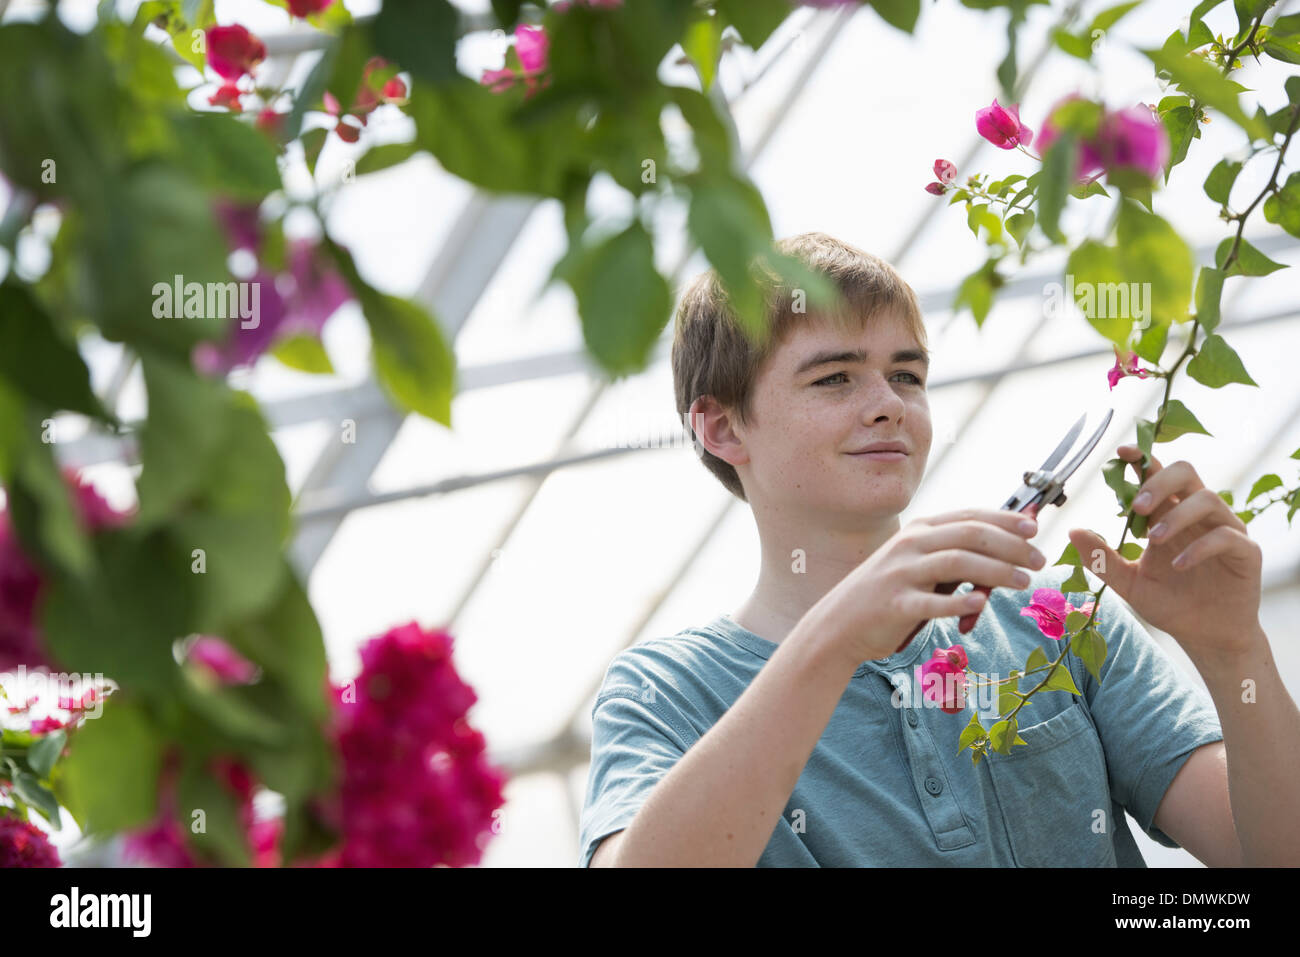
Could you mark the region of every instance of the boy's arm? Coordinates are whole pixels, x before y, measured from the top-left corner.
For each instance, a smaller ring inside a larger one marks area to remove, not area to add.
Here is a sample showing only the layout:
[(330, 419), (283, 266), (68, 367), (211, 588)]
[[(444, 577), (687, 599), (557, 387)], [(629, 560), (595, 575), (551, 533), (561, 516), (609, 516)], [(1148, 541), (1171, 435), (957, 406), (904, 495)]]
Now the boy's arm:
[[(1223, 742), (1199, 748), (1174, 780), (1162, 804), (1156, 824), (1208, 866), (1296, 866), (1300, 861), (1300, 823), (1294, 809), (1300, 809), (1300, 767), (1294, 759), (1295, 742), (1300, 741), (1300, 711), (1282, 683), (1265, 634), (1260, 630), (1253, 650), (1239, 657), (1214, 659), (1202, 654), (1192, 659), (1205, 681), (1223, 728)], [(1252, 694), (1242, 693), (1245, 681), (1253, 681)]]
[(860, 661), (851, 661), (821, 608), (815, 605), (799, 622), (736, 702), (676, 763), (656, 785), (627, 828), (602, 841), (590, 864), (612, 866), (755, 866), (767, 846), (804, 767)]

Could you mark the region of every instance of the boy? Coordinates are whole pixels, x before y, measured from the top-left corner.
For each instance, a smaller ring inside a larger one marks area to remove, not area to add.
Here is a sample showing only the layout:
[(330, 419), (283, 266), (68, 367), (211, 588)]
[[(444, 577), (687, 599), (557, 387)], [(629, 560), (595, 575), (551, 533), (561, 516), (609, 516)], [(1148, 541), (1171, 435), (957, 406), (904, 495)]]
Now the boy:
[[(1300, 863), (1300, 774), (1292, 757), (1300, 736), (1300, 713), (1282, 685), (1258, 620), (1261, 555), (1242, 524), (1184, 461), (1162, 469), (1154, 458), (1134, 508), (1151, 519), (1152, 538), (1139, 562), (1128, 562), (1083, 528), (1070, 531), (1080, 555), (1105, 555), (1097, 575), (1140, 614), (1180, 642), (1206, 681), (1209, 697), (1176, 667), (1116, 596), (1103, 596), (1097, 617), (1109, 647), (1099, 686), (1074, 655), (1066, 657), (1081, 697), (1058, 691), (1036, 693), (1020, 713), (1021, 746), (974, 763), (956, 741), (970, 714), (949, 714), (906, 692), (915, 670), (937, 649), (962, 644), (975, 671), (1003, 677), (1037, 645), (1055, 659), (1060, 645), (1022, 612), (1038, 588), (1058, 588), (1071, 569), (1051, 567), (1030, 543), (1037, 523), (997, 508), (967, 508), (901, 525), (898, 518), (920, 485), (931, 443), (925, 330), (913, 291), (887, 263), (822, 233), (808, 233), (777, 244), (838, 285), (847, 308), (803, 315), (793, 289), (769, 287), (770, 337), (756, 349), (739, 329), (710, 270), (693, 282), (678, 308), (672, 356), (678, 411), (687, 413), (704, 465), (753, 511), (761, 542), (761, 572), (754, 591), (738, 611), (670, 637), (638, 643), (614, 657), (593, 709), (592, 764), (580, 825), (583, 866), (1146, 866), (1125, 823), (1124, 809), (1160, 844), (1184, 847), (1209, 866)], [(957, 632), (957, 618), (979, 607), (979, 622), (966, 636)], [(995, 586), (987, 602), (972, 604), (971, 582)], [(1119, 454), (1139, 469), (1138, 449), (1125, 446)], [(1179, 570), (1169, 563), (1185, 551), (1193, 561)], [(1254, 695), (1243, 703), (1243, 680), (1253, 681)]]

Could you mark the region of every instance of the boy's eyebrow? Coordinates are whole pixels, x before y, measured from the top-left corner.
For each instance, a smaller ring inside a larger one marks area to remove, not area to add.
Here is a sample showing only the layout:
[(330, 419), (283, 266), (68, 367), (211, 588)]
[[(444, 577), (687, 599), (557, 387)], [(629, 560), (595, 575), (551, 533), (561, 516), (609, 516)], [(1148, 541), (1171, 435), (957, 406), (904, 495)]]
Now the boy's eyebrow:
[[(819, 366), (836, 363), (861, 363), (867, 360), (868, 354), (861, 350), (837, 351), (831, 350), (817, 352), (803, 361), (795, 371), (797, 377)], [(915, 349), (905, 349), (894, 352), (891, 357), (891, 362), (919, 362), (928, 369), (929, 361), (928, 353)]]

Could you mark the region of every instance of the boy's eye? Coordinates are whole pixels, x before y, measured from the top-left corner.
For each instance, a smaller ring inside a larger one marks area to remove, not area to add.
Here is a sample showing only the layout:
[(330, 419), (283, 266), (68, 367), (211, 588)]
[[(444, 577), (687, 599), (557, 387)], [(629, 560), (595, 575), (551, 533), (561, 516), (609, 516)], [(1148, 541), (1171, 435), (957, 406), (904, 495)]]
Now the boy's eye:
[[(819, 386), (831, 384), (838, 384), (833, 381), (842, 377), (847, 382), (847, 373), (839, 372), (815, 382), (812, 385)], [(918, 376), (913, 373), (905, 371), (901, 371), (895, 374), (900, 375), (909, 376), (914, 384), (919, 386), (923, 385), (923, 381)]]

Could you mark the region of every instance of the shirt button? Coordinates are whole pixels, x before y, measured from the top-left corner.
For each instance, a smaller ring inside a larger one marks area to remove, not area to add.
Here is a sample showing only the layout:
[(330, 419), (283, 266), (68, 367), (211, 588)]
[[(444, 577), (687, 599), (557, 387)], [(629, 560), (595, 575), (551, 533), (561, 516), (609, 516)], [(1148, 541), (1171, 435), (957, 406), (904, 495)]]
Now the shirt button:
[(927, 777), (925, 783), (926, 788), (929, 793), (933, 795), (938, 795), (942, 790), (942, 784), (936, 777)]
[(908, 709), (906, 712), (906, 719), (909, 725), (913, 727), (916, 727), (918, 723), (918, 719), (913, 709)]

